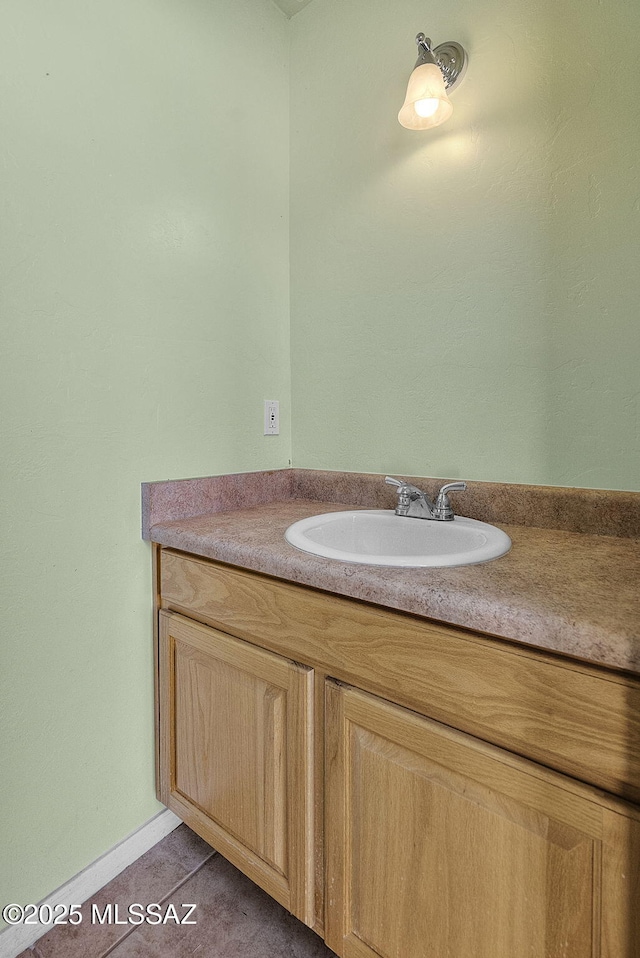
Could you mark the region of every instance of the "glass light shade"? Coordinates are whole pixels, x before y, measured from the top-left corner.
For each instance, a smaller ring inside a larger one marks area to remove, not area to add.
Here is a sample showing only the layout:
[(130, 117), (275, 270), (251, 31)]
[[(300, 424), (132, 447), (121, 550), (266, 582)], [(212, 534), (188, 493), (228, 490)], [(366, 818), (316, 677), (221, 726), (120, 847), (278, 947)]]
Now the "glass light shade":
[(446, 121), (452, 115), (453, 107), (447, 94), (442, 73), (437, 64), (427, 63), (416, 67), (410, 77), (405, 101), (398, 115), (398, 120), (403, 127), (412, 130), (424, 130), (432, 128)]

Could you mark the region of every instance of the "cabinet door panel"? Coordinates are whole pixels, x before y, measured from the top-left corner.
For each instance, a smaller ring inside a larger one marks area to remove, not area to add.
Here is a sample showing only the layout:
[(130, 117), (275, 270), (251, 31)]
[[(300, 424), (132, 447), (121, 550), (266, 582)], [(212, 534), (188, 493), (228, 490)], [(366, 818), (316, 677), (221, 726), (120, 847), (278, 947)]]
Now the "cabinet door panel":
[(603, 858), (602, 958), (640, 958), (640, 813), (632, 817), (605, 810), (605, 836)]
[[(603, 850), (607, 862), (611, 851), (604, 841), (606, 810), (574, 783), (565, 790), (562, 777), (364, 693), (328, 684), (327, 697), (327, 943), (345, 958), (589, 958), (612, 954), (601, 949)], [(631, 944), (617, 958), (638, 955)], [(608, 905), (620, 909), (614, 895)]]
[(312, 922), (313, 872), (312, 813), (312, 671), (273, 654), (179, 616), (161, 613), (160, 639), (161, 682), (161, 785), (163, 801), (194, 829), (262, 887), (304, 921)]
[(175, 789), (266, 861), (285, 875), (287, 856), (286, 815), (286, 691), (256, 676), (230, 666), (211, 655), (197, 650), (185, 642), (177, 640), (175, 644), (175, 718), (176, 734)]

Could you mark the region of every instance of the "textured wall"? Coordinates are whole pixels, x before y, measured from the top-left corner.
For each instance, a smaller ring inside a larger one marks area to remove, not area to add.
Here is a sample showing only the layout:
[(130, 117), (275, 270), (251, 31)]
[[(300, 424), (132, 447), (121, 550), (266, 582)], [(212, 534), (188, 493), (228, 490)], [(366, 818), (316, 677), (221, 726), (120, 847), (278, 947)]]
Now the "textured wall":
[[(0, 657), (0, 860), (0, 902), (39, 900), (154, 814), (150, 580), (149, 546), (140, 540), (140, 481), (287, 465), (289, 456), (288, 241), (288, 96), (287, 21), (269, 0), (57, 0), (4, 0), (0, 35), (2, 200), (2, 537), (0, 577), (3, 587)], [(271, 52), (261, 64), (260, 83), (246, 90), (241, 82), (250, 32)], [(281, 399), (282, 435), (264, 439), (261, 403), (266, 396)]]
[[(430, 0), (314, 0), (289, 23), (269, 0), (31, 0), (4, 0), (0, 35), (2, 199), (2, 527), (3, 637), (0, 646), (0, 848), (0, 901), (39, 899), (153, 815), (149, 553), (138, 537), (140, 480), (285, 466), (289, 459), (288, 45), (292, 36), (292, 271), (296, 465), (639, 489), (638, 291), (637, 246), (639, 216), (637, 74), (610, 68), (633, 63), (640, 10), (634, 2), (462, 0), (446, 9)], [(413, 35), (424, 28), (438, 41), (457, 38), (471, 50), (471, 64), (450, 124), (425, 136), (401, 130), (395, 119), (414, 57)], [(282, 435), (263, 439), (260, 404), (263, 398), (281, 398)], [(253, 41), (261, 50), (258, 79), (247, 91), (241, 83)]]
[[(292, 296), (293, 444), (295, 465), (640, 490), (640, 350), (638, 242), (640, 234), (639, 79), (631, 65), (640, 28), (640, 6), (630, 0), (460, 0), (447, 6), (428, 0), (316, 0), (292, 20)], [(467, 80), (452, 96), (454, 115), (447, 125), (427, 133), (405, 132), (395, 120), (416, 54), (413, 36), (422, 29), (437, 42), (457, 38), (471, 52)]]

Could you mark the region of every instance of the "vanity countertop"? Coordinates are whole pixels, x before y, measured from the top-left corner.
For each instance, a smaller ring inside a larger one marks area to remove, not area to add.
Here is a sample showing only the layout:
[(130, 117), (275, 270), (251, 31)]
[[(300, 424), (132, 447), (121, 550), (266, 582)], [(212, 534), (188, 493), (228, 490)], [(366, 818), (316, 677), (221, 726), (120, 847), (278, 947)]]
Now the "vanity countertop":
[[(378, 476), (296, 470), (278, 471), (143, 485), (143, 536), (168, 547), (323, 590), (579, 658), (589, 662), (640, 673), (640, 538), (638, 534), (640, 494), (476, 483), (473, 495), (456, 499), (457, 512), (497, 524), (513, 539), (509, 554), (487, 563), (455, 568), (431, 569), (377, 567), (326, 559), (301, 552), (284, 541), (285, 530), (293, 521), (316, 514), (353, 508), (393, 508), (393, 497)], [(428, 491), (445, 480), (410, 479)], [(500, 521), (491, 511), (501, 511), (507, 521)], [(594, 534), (594, 525), (609, 534)]]

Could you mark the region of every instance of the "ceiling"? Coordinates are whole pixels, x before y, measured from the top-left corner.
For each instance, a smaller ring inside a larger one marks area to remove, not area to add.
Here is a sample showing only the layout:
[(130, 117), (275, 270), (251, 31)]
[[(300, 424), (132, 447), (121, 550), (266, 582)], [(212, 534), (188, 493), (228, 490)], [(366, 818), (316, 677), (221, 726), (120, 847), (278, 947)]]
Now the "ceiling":
[(310, 0), (273, 0), (277, 7), (288, 17), (292, 17), (312, 1)]

